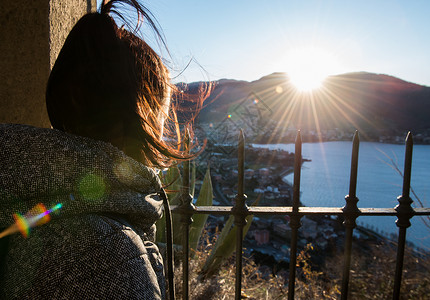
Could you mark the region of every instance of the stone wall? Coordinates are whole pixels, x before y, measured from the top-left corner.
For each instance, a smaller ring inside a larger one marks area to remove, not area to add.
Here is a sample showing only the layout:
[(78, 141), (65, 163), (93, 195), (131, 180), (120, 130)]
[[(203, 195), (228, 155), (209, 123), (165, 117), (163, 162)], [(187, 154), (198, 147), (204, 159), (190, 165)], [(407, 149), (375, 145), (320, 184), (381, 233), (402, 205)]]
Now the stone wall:
[(20, 123), (43, 127), (50, 127), (45, 105), (45, 89), (50, 70), (54, 63), (57, 56), (68, 33), (79, 18), (86, 13), (96, 9), (96, 0), (39, 0), (35, 1), (22, 0), (0, 1), (0, 123)]

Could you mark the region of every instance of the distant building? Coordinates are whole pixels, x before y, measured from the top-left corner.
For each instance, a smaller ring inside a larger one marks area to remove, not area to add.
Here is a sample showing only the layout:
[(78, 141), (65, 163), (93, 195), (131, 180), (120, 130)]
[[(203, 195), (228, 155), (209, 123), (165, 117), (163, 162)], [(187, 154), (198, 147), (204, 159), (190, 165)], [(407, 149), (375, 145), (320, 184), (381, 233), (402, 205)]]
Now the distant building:
[(221, 181), (222, 180), (222, 176), (219, 174), (216, 174), (212, 175), (213, 180), (216, 181)]
[(279, 185), (279, 190), (282, 192), (289, 192), (290, 190), (290, 186), (285, 184), (281, 185)]
[(255, 171), (252, 169), (246, 169), (244, 173), (245, 178), (250, 179), (248, 178), (252, 178), (253, 175), (254, 177)]
[(286, 198), (290, 198), (290, 194), (291, 193), (282, 191), (280, 194), (280, 197)]
[(268, 243), (269, 241), (270, 236), (270, 232), (268, 230), (264, 229), (262, 230), (255, 230), (254, 233), (254, 237), (258, 245), (263, 245)]
[(273, 230), (278, 234), (285, 237), (291, 238), (291, 229), (287, 224), (283, 223), (277, 223), (279, 224), (275, 224)]
[(270, 192), (265, 192), (264, 195), (264, 199), (267, 200), (274, 200), (275, 198), (275, 197), (274, 193)]
[(259, 175), (263, 177), (269, 176), (269, 169), (267, 168), (262, 168), (258, 170)]
[(316, 238), (318, 233), (317, 228), (317, 222), (314, 221), (308, 218), (304, 217), (303, 219), (302, 217), (302, 222), (301, 231), (303, 236), (307, 239), (314, 239)]
[(324, 250), (324, 248), (325, 250), (328, 244), (328, 242), (325, 238), (321, 237), (318, 237), (315, 241), (316, 245), (320, 248)]
[(290, 248), (286, 245), (282, 245), (280, 250), (285, 254), (288, 255), (290, 254)]

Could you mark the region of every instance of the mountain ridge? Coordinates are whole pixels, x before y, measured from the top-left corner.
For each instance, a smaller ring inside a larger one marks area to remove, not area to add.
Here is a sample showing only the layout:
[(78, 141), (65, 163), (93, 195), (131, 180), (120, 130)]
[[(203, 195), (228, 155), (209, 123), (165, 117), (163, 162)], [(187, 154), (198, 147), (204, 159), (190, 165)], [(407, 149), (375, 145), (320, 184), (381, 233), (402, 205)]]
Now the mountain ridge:
[[(394, 134), (410, 130), (416, 133), (430, 132), (430, 87), (425, 86), (406, 81), (390, 75), (365, 72), (356, 72), (330, 76), (326, 78), (321, 88), (307, 93), (298, 91), (293, 85), (285, 73), (276, 72), (252, 81), (248, 81), (229, 79), (221, 79), (212, 83), (212, 90), (196, 121), (202, 124), (223, 122), (227, 116), (237, 123), (246, 126), (255, 123), (254, 126), (267, 126), (271, 128), (277, 128), (274, 133), (278, 134), (287, 128), (293, 128), (316, 131), (341, 130), (351, 132), (358, 130), (366, 137), (371, 137)], [(195, 90), (198, 86), (209, 83), (203, 81), (189, 84), (187, 92)], [(258, 118), (258, 123), (249, 119)]]

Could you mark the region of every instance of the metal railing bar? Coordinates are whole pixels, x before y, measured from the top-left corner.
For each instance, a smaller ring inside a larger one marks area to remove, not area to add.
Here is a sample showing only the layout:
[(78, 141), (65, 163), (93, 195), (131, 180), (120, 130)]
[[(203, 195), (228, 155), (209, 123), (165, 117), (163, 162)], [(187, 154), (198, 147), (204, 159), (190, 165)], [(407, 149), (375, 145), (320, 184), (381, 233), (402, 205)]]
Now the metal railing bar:
[(410, 219), (413, 215), (413, 210), (411, 206), (413, 201), (410, 197), (410, 186), (412, 163), (413, 141), (412, 134), (409, 132), (406, 139), (405, 159), (404, 168), (403, 184), (402, 195), (398, 197), (398, 204), (395, 209), (397, 212), (398, 219), (396, 220), (396, 224), (399, 228), (398, 244), (396, 264), (393, 293), (393, 299), (399, 299), (400, 293), (402, 275), (406, 238), (406, 229), (411, 226)]
[(299, 208), (300, 200), (300, 181), (302, 162), (302, 146), (301, 135), (300, 130), (299, 130), (296, 137), (295, 146), (294, 170), (293, 194), (293, 212), (298, 212)]
[(359, 145), (360, 142), (359, 137), (358, 131), (356, 131), (353, 137), (353, 145), (351, 159), (350, 183), (349, 190), (349, 196), (352, 198), (356, 197), (357, 176), (358, 166)]
[[(250, 206), (245, 214), (250, 215), (290, 215), (294, 212), (292, 206), (267, 207), (261, 206)], [(298, 214), (303, 216), (306, 215), (343, 215), (342, 207), (299, 207)], [(232, 215), (233, 206), (196, 206), (192, 212), (194, 214), (230, 215)], [(397, 214), (395, 208), (359, 208), (360, 216), (396, 216)], [(430, 215), (430, 208), (413, 208), (412, 214), (415, 216), (423, 216)], [(174, 213), (179, 213), (179, 206), (172, 205), (170, 210)]]
[(241, 300), (242, 274), (242, 260), (243, 238), (243, 230), (246, 223), (246, 219), (248, 209), (245, 202), (246, 197), (244, 194), (244, 176), (245, 148), (245, 143), (244, 134), (242, 130), (240, 130), (239, 138), (238, 151), (238, 193), (236, 197), (234, 206), (231, 211), (234, 215), (234, 223), (237, 229), (236, 232), (236, 263), (235, 300)]
[(290, 215), (291, 240), (290, 249), (289, 281), (288, 282), (288, 299), (294, 299), (295, 285), (296, 266), (297, 254), (297, 250), (298, 230), (300, 226), (300, 218), (303, 216), (299, 214), (300, 182), (300, 178), (302, 162), (302, 144), (300, 130), (299, 130), (296, 138), (295, 145), (294, 168), (293, 196), (293, 202), (292, 211)]
[(344, 223), (345, 229), (345, 240), (344, 261), (344, 265), (342, 278), (341, 295), (341, 299), (347, 299), (348, 295), (348, 289), (350, 272), (351, 258), (352, 243), (353, 231), (356, 226), (356, 218), (360, 215), (360, 211), (357, 206), (359, 200), (356, 196), (357, 174), (358, 164), (359, 142), (358, 132), (356, 131), (353, 138), (353, 143), (351, 163), (349, 194), (345, 198), (346, 204), (343, 210), (345, 219)]
[[(179, 207), (181, 228), (183, 232), (182, 235), (182, 252), (183, 256), (182, 261), (182, 299), (186, 300), (189, 299), (189, 236), (190, 226), (193, 222), (192, 215), (195, 209), (192, 203), (193, 198), (190, 194), (190, 161), (188, 160), (183, 163), (183, 173), (181, 193), (181, 199)], [(186, 148), (185, 150), (189, 153), (191, 140), (190, 135), (188, 129), (186, 132), (184, 144)]]
[[(301, 225), (300, 221), (303, 216), (310, 215), (323, 215), (344, 216), (345, 234), (345, 242), (344, 265), (341, 292), (341, 299), (347, 299), (350, 272), (353, 231), (356, 226), (356, 220), (361, 216), (397, 216), (396, 224), (399, 229), (397, 257), (393, 291), (393, 299), (399, 299), (405, 250), (407, 228), (411, 226), (410, 219), (414, 216), (430, 216), (430, 208), (412, 208), (413, 201), (410, 197), (410, 188), (413, 142), (412, 134), (408, 133), (406, 140), (405, 162), (402, 193), (398, 198), (399, 204), (394, 208), (357, 208), (358, 199), (356, 195), (359, 141), (358, 132), (354, 135), (353, 144), (349, 193), (345, 198), (347, 204), (343, 207), (300, 207), (300, 179), (302, 159), (302, 144), (300, 130), (297, 134), (295, 145), (293, 196), (293, 206), (256, 206), (248, 207), (245, 202), (246, 198), (244, 190), (245, 140), (242, 129), (239, 136), (238, 155), (238, 192), (233, 206), (194, 206), (190, 192), (190, 161), (184, 162), (183, 181), (179, 205), (164, 208), (176, 214), (180, 214), (180, 220), (182, 233), (183, 267), (182, 299), (189, 299), (189, 232), (193, 214), (230, 215), (234, 215), (234, 221), (237, 229), (236, 236), (236, 268), (235, 299), (241, 299), (243, 246), (243, 231), (246, 224), (246, 216), (251, 215), (290, 215), (291, 240), (290, 247), (290, 259), (288, 289), (288, 299), (294, 299), (296, 274), (298, 231)], [(168, 276), (170, 295), (170, 299), (174, 298), (173, 268), (168, 264)], [(168, 252), (171, 246), (167, 240), (168, 260), (173, 260), (173, 253)], [(187, 134), (185, 144), (186, 150), (190, 149), (190, 138)], [(172, 232), (167, 231), (167, 235), (172, 237)], [(162, 190), (162, 197), (168, 198)], [(166, 221), (171, 223), (171, 219), (167, 217)]]

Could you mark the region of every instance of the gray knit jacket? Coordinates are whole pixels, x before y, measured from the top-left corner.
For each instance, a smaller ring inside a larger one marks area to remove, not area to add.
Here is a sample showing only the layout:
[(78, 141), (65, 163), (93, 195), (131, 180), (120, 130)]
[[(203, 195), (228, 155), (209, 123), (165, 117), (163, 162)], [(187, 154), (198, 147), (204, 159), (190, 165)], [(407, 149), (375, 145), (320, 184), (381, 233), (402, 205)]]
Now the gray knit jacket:
[(4, 299), (165, 299), (165, 287), (162, 258), (154, 242), (155, 223), (162, 215), (162, 201), (158, 194), (161, 188), (160, 181), (153, 170), (132, 159), (110, 144), (64, 133), (60, 131), (13, 124), (0, 124), (0, 228), (5, 228), (14, 223), (13, 213), (19, 213), (23, 215), (38, 203), (43, 203), (48, 209), (61, 202), (62, 208), (50, 214), (51, 220), (46, 224), (31, 229), (27, 239), (18, 233), (10, 236), (7, 253), (4, 259), (3, 278), (0, 284), (0, 297)]

